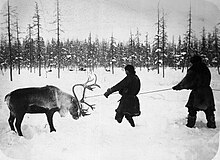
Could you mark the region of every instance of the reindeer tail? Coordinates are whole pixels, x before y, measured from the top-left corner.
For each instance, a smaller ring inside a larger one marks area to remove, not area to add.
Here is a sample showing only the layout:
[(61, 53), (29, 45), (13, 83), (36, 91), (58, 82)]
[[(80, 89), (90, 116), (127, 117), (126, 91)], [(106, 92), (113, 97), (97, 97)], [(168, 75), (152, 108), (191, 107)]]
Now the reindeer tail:
[(4, 100), (7, 104), (9, 107), (10, 97), (11, 97), (10, 93), (6, 95)]

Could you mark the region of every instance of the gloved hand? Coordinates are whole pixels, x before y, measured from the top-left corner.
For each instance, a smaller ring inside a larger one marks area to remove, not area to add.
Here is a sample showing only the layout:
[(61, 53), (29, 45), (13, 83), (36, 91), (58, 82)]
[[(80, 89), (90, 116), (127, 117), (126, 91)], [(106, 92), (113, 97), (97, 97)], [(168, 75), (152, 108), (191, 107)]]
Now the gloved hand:
[(180, 85), (178, 84), (175, 86), (171, 88), (174, 90), (181, 90), (182, 89)]
[(108, 96), (112, 93), (111, 88), (108, 88), (106, 92), (104, 94), (105, 97), (108, 98)]

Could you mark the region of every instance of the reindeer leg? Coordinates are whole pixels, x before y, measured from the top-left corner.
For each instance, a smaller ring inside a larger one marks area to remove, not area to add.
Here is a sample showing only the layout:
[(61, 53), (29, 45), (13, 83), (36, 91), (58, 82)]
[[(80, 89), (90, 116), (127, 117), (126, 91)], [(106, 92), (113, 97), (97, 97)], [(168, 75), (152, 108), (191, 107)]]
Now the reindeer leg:
[(10, 111), (10, 116), (8, 120), (8, 122), (12, 131), (15, 131), (14, 124), (15, 117), (13, 116), (11, 112)]
[(15, 125), (19, 136), (23, 136), (21, 129), (21, 124), (24, 117), (25, 113), (21, 113), (23, 114), (20, 114), (16, 116), (16, 120)]
[(59, 110), (58, 108), (53, 108), (49, 110), (46, 112), (47, 119), (50, 127), (50, 132), (55, 131), (56, 133), (56, 129), (54, 128), (53, 121), (53, 116), (55, 112)]

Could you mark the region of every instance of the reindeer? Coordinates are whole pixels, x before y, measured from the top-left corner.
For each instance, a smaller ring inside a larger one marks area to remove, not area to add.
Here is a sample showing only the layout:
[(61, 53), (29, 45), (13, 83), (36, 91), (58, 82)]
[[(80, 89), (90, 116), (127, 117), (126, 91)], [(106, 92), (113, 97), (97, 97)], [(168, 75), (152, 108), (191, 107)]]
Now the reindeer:
[[(18, 89), (13, 91), (5, 96), (5, 100), (7, 104), (10, 111), (10, 115), (8, 121), (11, 130), (15, 131), (14, 124), (16, 118), (15, 126), (19, 136), (23, 136), (21, 129), (21, 124), (25, 114), (28, 113), (45, 113), (50, 127), (50, 132), (56, 131), (53, 124), (53, 116), (56, 111), (58, 111), (61, 117), (64, 117), (68, 111), (72, 116), (73, 119), (77, 120), (81, 116), (87, 115), (88, 109), (83, 109), (82, 104), (83, 103), (94, 109), (93, 105), (88, 104), (84, 101), (86, 89), (93, 90), (94, 88), (93, 86), (101, 88), (98, 84), (96, 84), (97, 80), (97, 76), (95, 74), (95, 83), (89, 85), (88, 83), (94, 80), (89, 78), (84, 84), (75, 84), (72, 88), (73, 96), (60, 90), (60, 89), (54, 86), (35, 87)], [(75, 93), (74, 88), (77, 86), (83, 86), (83, 96), (80, 101), (78, 99)]]

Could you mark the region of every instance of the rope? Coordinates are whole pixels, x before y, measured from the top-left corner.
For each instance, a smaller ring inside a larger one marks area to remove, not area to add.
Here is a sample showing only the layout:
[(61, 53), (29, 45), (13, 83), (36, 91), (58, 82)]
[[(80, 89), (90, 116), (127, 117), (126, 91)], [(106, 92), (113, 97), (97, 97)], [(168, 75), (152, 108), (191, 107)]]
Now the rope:
[[(165, 88), (167, 89), (154, 90), (152, 91), (142, 92), (137, 95), (140, 95), (152, 93), (161, 92), (165, 91), (172, 90), (172, 88)], [(88, 96), (84, 98), (90, 98), (103, 96), (103, 94), (97, 94), (99, 95)], [(220, 89), (211, 89), (214, 91), (220, 91)], [(117, 93), (112, 93), (115, 94), (119, 94)]]
[(152, 93), (165, 91), (172, 90), (172, 88), (166, 88), (168, 89), (163, 89), (151, 91), (143, 92), (142, 92), (137, 95), (146, 94)]
[[(99, 94), (91, 96), (87, 96), (84, 98), (90, 98), (97, 97), (104, 96), (104, 94)], [(114, 93), (112, 94), (116, 94), (118, 93)]]
[[(142, 92), (137, 95), (147, 94), (152, 93), (165, 91), (172, 90), (172, 88), (166, 88), (168, 89), (163, 89), (151, 91), (143, 92)], [(97, 94), (99, 95), (88, 96), (84, 98), (90, 98), (103, 96), (103, 94)], [(117, 93), (112, 93), (115, 94), (119, 94)]]

